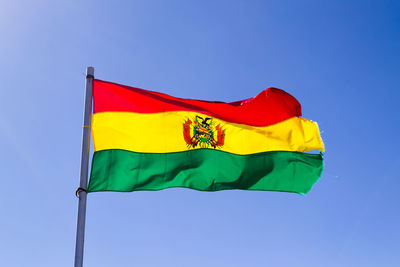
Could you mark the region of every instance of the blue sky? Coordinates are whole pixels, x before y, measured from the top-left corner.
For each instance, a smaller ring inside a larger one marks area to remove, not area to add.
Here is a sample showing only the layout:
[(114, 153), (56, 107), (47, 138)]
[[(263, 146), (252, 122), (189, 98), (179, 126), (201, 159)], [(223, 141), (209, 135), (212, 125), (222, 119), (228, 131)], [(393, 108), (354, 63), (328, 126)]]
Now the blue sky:
[(74, 257), (77, 203), (74, 193), (78, 185), (85, 71), (87, 66), (94, 65), (96, 78), (167, 93), (178, 97), (231, 101), (252, 97), (268, 86), (282, 88), (296, 97), (302, 104), (304, 117), (318, 122), (326, 145), (326, 167), (321, 179), (307, 196), (273, 192), (229, 191), (210, 193), (181, 189), (172, 189), (156, 192), (114, 193), (92, 193), (88, 198), (85, 266), (305, 266), (309, 267), (332, 266), (398, 266), (400, 259), (400, 219), (398, 190), (400, 186), (399, 123), (400, 1), (70, 1), (20, 1), (2, 0), (0, 4), (0, 148), (1, 175), (0, 266), (72, 266)]

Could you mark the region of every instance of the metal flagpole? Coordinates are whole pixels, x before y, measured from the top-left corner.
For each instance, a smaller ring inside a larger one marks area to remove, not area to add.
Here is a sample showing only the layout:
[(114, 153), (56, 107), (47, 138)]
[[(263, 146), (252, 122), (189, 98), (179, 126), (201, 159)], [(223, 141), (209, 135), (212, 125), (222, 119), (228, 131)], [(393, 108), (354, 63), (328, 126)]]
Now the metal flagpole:
[(76, 192), (76, 194), (79, 198), (78, 210), (77, 227), (76, 241), (75, 254), (75, 267), (83, 267), (84, 236), (85, 230), (86, 205), (87, 197), (87, 185), (88, 167), (89, 159), (90, 137), (90, 129), (92, 109), (92, 93), (94, 74), (94, 67), (87, 67), (85, 100), (84, 115), (83, 133), (82, 146), (81, 163), (80, 180), (80, 186)]

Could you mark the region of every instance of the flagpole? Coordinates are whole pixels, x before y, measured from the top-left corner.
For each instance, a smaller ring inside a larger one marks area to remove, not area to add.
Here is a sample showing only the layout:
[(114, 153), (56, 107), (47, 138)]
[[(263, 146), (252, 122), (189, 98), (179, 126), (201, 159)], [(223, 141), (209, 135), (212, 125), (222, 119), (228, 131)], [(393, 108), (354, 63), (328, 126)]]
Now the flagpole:
[(87, 188), (88, 166), (89, 160), (90, 138), (90, 131), (92, 108), (92, 94), (94, 74), (94, 67), (87, 67), (86, 76), (85, 100), (84, 113), (83, 133), (82, 142), (81, 164), (80, 177), (80, 186), (76, 192), (76, 194), (79, 198), (78, 210), (77, 227), (76, 239), (75, 256), (75, 267), (82, 267), (83, 265), (84, 238), (85, 230), (86, 204), (87, 200)]

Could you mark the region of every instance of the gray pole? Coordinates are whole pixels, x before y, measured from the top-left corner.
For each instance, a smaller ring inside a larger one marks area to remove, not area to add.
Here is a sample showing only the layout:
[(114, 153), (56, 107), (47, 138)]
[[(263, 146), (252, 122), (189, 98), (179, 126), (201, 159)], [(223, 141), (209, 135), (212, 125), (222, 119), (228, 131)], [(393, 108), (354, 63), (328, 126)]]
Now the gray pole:
[(90, 137), (90, 131), (92, 108), (92, 93), (94, 74), (94, 67), (87, 67), (86, 84), (85, 100), (84, 115), (83, 133), (82, 146), (81, 162), (80, 181), (80, 186), (77, 192), (79, 199), (78, 211), (77, 226), (76, 242), (75, 257), (75, 267), (83, 267), (84, 236), (85, 230), (86, 205), (87, 197), (87, 187), (88, 167), (89, 159)]

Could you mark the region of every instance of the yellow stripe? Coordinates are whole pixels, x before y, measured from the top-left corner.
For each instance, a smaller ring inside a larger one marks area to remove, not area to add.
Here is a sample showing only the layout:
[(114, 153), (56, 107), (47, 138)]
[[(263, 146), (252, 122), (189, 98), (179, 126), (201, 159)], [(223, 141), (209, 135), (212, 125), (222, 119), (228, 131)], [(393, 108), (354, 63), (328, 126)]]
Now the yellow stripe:
[[(126, 112), (105, 112), (93, 114), (92, 127), (93, 139), (95, 151), (111, 149), (120, 149), (137, 152), (152, 153), (164, 153), (186, 151), (189, 149), (199, 149), (199, 147), (195, 148), (188, 148), (183, 135), (183, 124), (188, 118), (193, 122), (197, 114), (204, 118), (207, 116), (195, 112), (181, 111), (172, 111), (174, 112), (154, 113), (149, 114)], [(216, 133), (215, 127), (220, 124), (225, 131), (225, 142), (223, 146), (217, 149), (231, 153), (243, 155), (269, 151), (295, 151), (304, 152), (317, 149), (318, 150), (324, 151), (324, 146), (320, 136), (317, 123), (311, 121), (303, 118), (294, 117), (288, 120), (270, 126), (262, 127), (256, 127), (242, 124), (230, 123), (213, 117), (212, 126)], [(191, 136), (193, 136), (193, 127), (191, 127)]]

